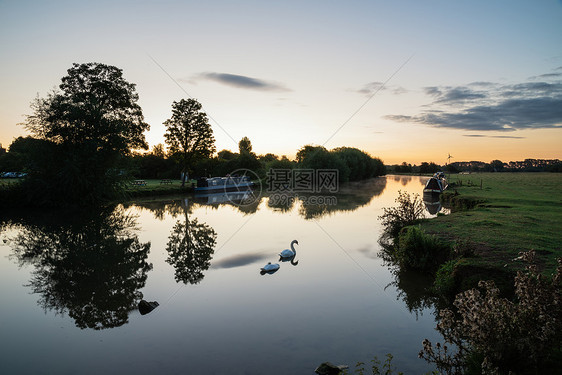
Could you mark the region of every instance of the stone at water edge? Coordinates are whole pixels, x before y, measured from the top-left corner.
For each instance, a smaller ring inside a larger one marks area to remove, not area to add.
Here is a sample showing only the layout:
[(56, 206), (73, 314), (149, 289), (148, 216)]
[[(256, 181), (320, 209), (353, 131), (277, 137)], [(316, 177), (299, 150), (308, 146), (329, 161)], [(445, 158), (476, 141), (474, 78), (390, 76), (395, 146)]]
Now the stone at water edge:
[(329, 362), (325, 362), (321, 364), (315, 369), (315, 373), (319, 374), (320, 375), (339, 375), (343, 369), (347, 369), (349, 367), (346, 365), (335, 365)]
[(153, 310), (158, 306), (159, 306), (159, 303), (155, 301), (150, 302), (143, 300), (141, 300), (138, 305), (138, 308), (141, 315), (144, 315), (149, 313)]

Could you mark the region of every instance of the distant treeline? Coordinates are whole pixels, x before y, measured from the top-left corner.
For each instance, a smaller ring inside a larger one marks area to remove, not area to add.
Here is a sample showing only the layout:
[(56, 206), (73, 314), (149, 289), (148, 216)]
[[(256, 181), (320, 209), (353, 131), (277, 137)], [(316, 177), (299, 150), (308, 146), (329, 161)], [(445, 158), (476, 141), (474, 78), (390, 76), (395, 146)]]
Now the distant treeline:
[[(44, 97), (37, 97), (31, 104), (32, 112), (22, 124), (32, 136), (15, 138), (7, 151), (0, 146), (0, 171), (3, 177), (22, 178), (19, 184), (1, 184), (0, 207), (30, 205), (35, 206), (94, 205), (127, 197), (127, 184), (132, 178), (147, 179), (181, 179), (181, 187), (185, 189), (188, 179), (192, 178), (246, 173), (242, 169), (249, 170), (263, 180), (270, 169), (337, 169), (339, 182), (353, 181), (385, 174), (383, 162), (358, 149), (345, 147), (328, 150), (321, 146), (306, 145), (297, 151), (297, 160), (293, 161), (273, 154), (255, 155), (250, 139), (244, 136), (238, 144), (238, 153), (226, 150), (217, 152), (212, 128), (201, 104), (194, 97), (171, 102), (171, 116), (163, 122), (165, 145), (157, 145), (150, 151), (144, 135), (151, 127), (144, 119), (135, 85), (126, 80), (120, 68), (99, 63), (73, 63), (57, 88)], [(310, 176), (309, 172), (298, 175)]]
[(506, 163), (499, 160), (494, 160), (489, 163), (479, 161), (455, 162), (444, 165), (438, 165), (433, 162), (422, 162), (421, 165), (414, 165), (403, 162), (403, 164), (387, 166), (388, 172), (401, 173), (419, 173), (421, 174), (434, 173), (438, 171), (446, 171), (451, 173), (472, 172), (562, 172), (562, 162), (558, 159), (526, 159), (523, 161), (511, 161)]
[[(207, 158), (201, 158), (193, 161), (189, 168), (190, 178), (218, 176), (224, 176), (240, 169), (246, 169), (250, 170), (260, 177), (265, 179), (268, 169), (339, 169), (339, 182), (355, 181), (383, 175), (387, 172), (384, 165), (379, 158), (372, 157), (367, 153), (358, 149), (349, 147), (341, 147), (329, 150), (321, 146), (307, 145), (298, 150), (296, 160), (290, 160), (285, 156), (280, 156), (270, 153), (263, 155), (258, 155), (253, 152), (251, 141), (245, 136), (239, 143), (239, 148), (238, 152), (223, 150)], [(178, 159), (178, 155), (166, 152), (163, 145), (159, 144), (153, 147), (151, 151), (143, 153), (135, 152), (122, 158), (118, 165), (119, 170), (132, 178), (147, 179), (179, 179), (182, 170), (182, 166)], [(7, 152), (0, 153), (0, 172), (26, 172), (33, 169), (36, 151), (41, 141), (31, 137), (18, 137), (10, 145)]]

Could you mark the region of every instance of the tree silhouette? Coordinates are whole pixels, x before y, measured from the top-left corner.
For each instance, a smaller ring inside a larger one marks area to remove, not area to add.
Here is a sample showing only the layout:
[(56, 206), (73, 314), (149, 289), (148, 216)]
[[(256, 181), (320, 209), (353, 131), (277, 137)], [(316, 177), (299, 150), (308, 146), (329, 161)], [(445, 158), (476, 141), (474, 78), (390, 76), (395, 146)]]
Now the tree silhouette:
[[(103, 198), (113, 198), (120, 190), (118, 164), (122, 156), (129, 154), (132, 148), (147, 148), (143, 132), (150, 127), (144, 120), (135, 89), (135, 85), (128, 82), (123, 78), (122, 70), (116, 67), (98, 63), (74, 64), (68, 71), (68, 75), (63, 78), (58, 90), (53, 91), (45, 98), (37, 98), (32, 104), (33, 114), (28, 116), (24, 126), (36, 137), (52, 144), (47, 156), (44, 152), (33, 153), (34, 158), (25, 187), (37, 202), (41, 201), (47, 189), (49, 198), (60, 202), (85, 203), (94, 203)], [(56, 202), (43, 202), (52, 205)]]
[(240, 154), (245, 154), (243, 153), (250, 154), (252, 151), (252, 146), (251, 142), (249, 138), (245, 136), (239, 142), (239, 150)]
[(66, 216), (68, 220), (61, 224), (23, 224), (19, 233), (12, 241), (14, 255), (21, 265), (30, 264), (35, 267), (29, 286), (33, 292), (40, 295), (38, 303), (44, 310), (53, 310), (59, 314), (68, 314), (79, 328), (91, 328), (97, 330), (121, 326), (128, 322), (128, 313), (135, 308), (143, 296), (139, 291), (145, 284), (148, 272), (153, 266), (146, 261), (151, 243), (141, 243), (131, 229), (136, 225), (132, 217), (124, 215), (122, 208), (114, 211), (102, 211), (86, 217)]
[(210, 157), (215, 151), (214, 138), (212, 129), (208, 121), (207, 115), (203, 112), (201, 104), (195, 99), (182, 99), (178, 102), (174, 101), (172, 105), (172, 117), (163, 123), (166, 127), (165, 138), (171, 154), (176, 154), (182, 167), (182, 186), (184, 186), (192, 163), (201, 158)]

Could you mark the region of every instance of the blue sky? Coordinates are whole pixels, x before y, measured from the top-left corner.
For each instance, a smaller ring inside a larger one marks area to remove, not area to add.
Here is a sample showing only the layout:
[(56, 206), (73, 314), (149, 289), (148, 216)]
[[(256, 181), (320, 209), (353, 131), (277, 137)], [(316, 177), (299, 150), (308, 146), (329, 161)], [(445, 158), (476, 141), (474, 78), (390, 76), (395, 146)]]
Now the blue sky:
[(29, 102), (56, 87), (73, 62), (101, 62), (122, 68), (126, 79), (136, 84), (145, 117), (152, 129), (146, 135), (150, 144), (163, 143), (164, 121), (171, 116), (171, 102), (190, 96), (200, 101), (212, 121), (218, 149), (237, 149), (237, 140), (248, 135), (256, 152), (292, 155), (305, 144), (358, 147), (390, 163), (432, 161), (444, 163), (449, 152), (457, 160), (518, 160), (529, 157), (561, 159), (562, 129), (562, 5), (561, 1), (293, 1), (275, 2), (253, 1), (0, 1), (0, 142), (5, 148), (16, 137), (27, 133), (18, 123), (30, 112)]

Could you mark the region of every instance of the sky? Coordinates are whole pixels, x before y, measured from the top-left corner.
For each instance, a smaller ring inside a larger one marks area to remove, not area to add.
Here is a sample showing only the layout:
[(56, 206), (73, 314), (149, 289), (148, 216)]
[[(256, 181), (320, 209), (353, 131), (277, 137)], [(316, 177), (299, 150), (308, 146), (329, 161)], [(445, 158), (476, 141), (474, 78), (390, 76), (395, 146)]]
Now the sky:
[(344, 146), (359, 148), (383, 160), (385, 164), (433, 162), (443, 164), (449, 161), (513, 161), (527, 158), (562, 159), (562, 0), (466, 1), (328, 1), (142, 1), (52, 1), (0, 0), (0, 144), (6, 149), (15, 137), (29, 135), (21, 124), (31, 112), (29, 105), (34, 98), (46, 96), (61, 80), (73, 63), (99, 62), (119, 67), (127, 81), (135, 84), (146, 121), (151, 127), (145, 137), (151, 146), (164, 142), (164, 121), (171, 117), (171, 102), (192, 97), (198, 100), (210, 119), (218, 149), (237, 151), (240, 138), (249, 136), (256, 154), (274, 153), (291, 157), (306, 144), (321, 145), (329, 149)]

